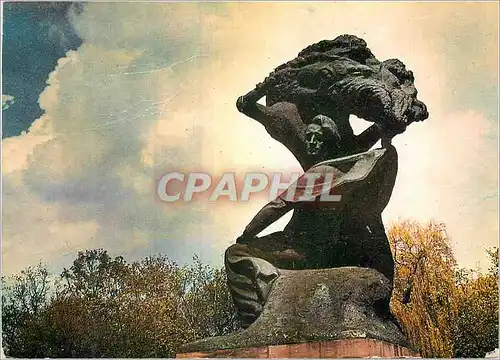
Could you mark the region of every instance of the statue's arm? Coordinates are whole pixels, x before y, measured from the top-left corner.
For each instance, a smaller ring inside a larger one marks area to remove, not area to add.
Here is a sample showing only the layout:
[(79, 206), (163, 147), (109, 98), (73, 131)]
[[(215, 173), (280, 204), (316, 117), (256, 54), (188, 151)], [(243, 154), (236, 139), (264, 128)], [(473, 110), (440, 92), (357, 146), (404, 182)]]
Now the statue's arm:
[(284, 200), (280, 197), (272, 201), (263, 207), (251, 221), (246, 227), (242, 235), (238, 238), (237, 242), (242, 243), (251, 239), (254, 237), (270, 225), (279, 219), (292, 209), (291, 203)]
[(270, 112), (268, 107), (257, 103), (262, 97), (266, 95), (266, 89), (264, 83), (259, 83), (256, 88), (252, 90), (246, 94), (239, 97), (236, 104), (237, 109), (242, 113), (266, 126), (272, 119)]
[(356, 137), (356, 152), (364, 152), (369, 150), (375, 143), (381, 139), (381, 132), (380, 128), (377, 124), (373, 124)]

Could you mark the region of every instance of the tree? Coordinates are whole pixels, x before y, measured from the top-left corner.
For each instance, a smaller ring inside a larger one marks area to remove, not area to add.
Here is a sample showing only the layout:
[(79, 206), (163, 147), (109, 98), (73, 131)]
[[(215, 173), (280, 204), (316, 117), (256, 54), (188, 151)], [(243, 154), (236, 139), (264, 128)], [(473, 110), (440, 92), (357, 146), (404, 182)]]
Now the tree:
[(180, 305), (186, 282), (184, 270), (165, 256), (146, 257), (141, 262), (134, 262), (130, 267), (130, 271), (124, 283), (124, 288), (116, 300), (119, 304), (119, 310), (116, 316), (121, 326), (119, 330), (121, 337), (116, 346), (123, 352), (119, 356), (128, 357), (174, 357), (176, 349), (179, 345), (193, 338), (193, 328), (184, 321)]
[(499, 320), (498, 313), (498, 248), (488, 251), (492, 264), (487, 274), (483, 274), (471, 271), (467, 272), (462, 272), (458, 278), (458, 317), (454, 336), (455, 356), (472, 358), (479, 357), (484, 358), (487, 352), (491, 351), (498, 347)]
[(434, 221), (424, 224), (408, 221), (403, 221), (392, 225), (388, 233), (396, 264), (396, 272), (393, 295), (391, 303), (392, 311), (401, 322), (411, 343), (419, 349), (423, 357), (484, 357), (486, 352), (494, 350), (498, 345), (498, 249), (488, 251), (493, 265), (486, 274), (457, 267), (445, 226)]
[(94, 249), (83, 252), (79, 252), (77, 257), (69, 269), (64, 269), (61, 276), (66, 282), (67, 286), (65, 291), (69, 291), (72, 295), (89, 299), (92, 298), (109, 298), (117, 296), (121, 289), (121, 278), (128, 270), (127, 264), (121, 256), (115, 257), (113, 260), (106, 251), (102, 249)]
[(71, 356), (84, 357), (92, 357), (111, 356), (113, 349), (116, 345), (117, 329), (121, 326), (117, 320), (120, 304), (117, 300), (125, 285), (125, 279), (130, 271), (130, 267), (121, 256), (113, 258), (103, 249), (93, 249), (83, 252), (79, 252), (71, 267), (63, 270), (61, 277), (65, 286), (57, 298), (51, 303), (49, 322), (57, 334), (72, 334), (65, 337), (59, 337), (58, 342), (62, 344), (59, 350), (65, 354), (69, 352)]
[(47, 268), (44, 265), (40, 264), (34, 267), (30, 267), (9, 279), (2, 278), (2, 338), (5, 345), (5, 350), (7, 354), (15, 354), (19, 357), (34, 357), (41, 356), (45, 350), (44, 335), (46, 330), (43, 318), (43, 313), (48, 302), (50, 294), (51, 282)]
[[(45, 268), (27, 270), (12, 279), (12, 285), (4, 290), (9, 301), (3, 301), (4, 339), (8, 356), (25, 357), (173, 357), (181, 344), (208, 336), (224, 335), (237, 328), (236, 313), (227, 286), (224, 272), (202, 264), (196, 257), (193, 264), (181, 267), (164, 256), (152, 256), (128, 265), (121, 257), (112, 258), (102, 248), (80, 252), (70, 268), (62, 271), (60, 287), (49, 289), (48, 274)], [(41, 288), (52, 293), (50, 297), (41, 295)]]
[(236, 310), (231, 296), (228, 290), (225, 271), (215, 269), (209, 266), (204, 265), (200, 262), (199, 258), (195, 257), (193, 265), (185, 269), (186, 273), (186, 279), (184, 291), (181, 297), (181, 301), (180, 305), (186, 325), (194, 330), (193, 334), (194, 338), (201, 338), (224, 335), (237, 330), (240, 326)]
[(421, 355), (425, 357), (453, 357), (453, 334), (458, 312), (458, 305), (456, 299), (455, 272), (456, 262), (451, 249), (448, 236), (444, 225), (432, 221), (424, 226), (415, 222), (403, 221), (392, 226), (388, 233), (395, 259), (396, 269), (393, 297), (391, 302), (392, 310), (403, 326), (411, 343), (420, 349)]
[(202, 264), (196, 256), (193, 264), (181, 267), (164, 256), (146, 257), (140, 262), (133, 263), (124, 289), (116, 299), (121, 305), (120, 322), (125, 329), (128, 344), (126, 353), (121, 356), (174, 357), (178, 346), (204, 337), (222, 335), (232, 332), (238, 324), (235, 320), (236, 314), (226, 283), (225, 273)]

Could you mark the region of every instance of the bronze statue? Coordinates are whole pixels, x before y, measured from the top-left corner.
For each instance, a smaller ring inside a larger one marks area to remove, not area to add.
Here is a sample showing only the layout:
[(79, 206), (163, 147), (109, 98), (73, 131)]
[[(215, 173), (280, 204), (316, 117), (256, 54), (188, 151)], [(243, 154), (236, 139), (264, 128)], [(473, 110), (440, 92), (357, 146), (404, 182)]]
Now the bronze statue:
[[(182, 346), (181, 352), (190, 356), (216, 357), (237, 355), (244, 357), (250, 354), (271, 357), (271, 346), (304, 343), (320, 352), (313, 356), (323, 355), (323, 344), (328, 348), (334, 340), (341, 340), (353, 348), (359, 346), (352, 339), (374, 339), (376, 348), (390, 346), (392, 355), (413, 354), (401, 328), (390, 312), (389, 303), (393, 287), (394, 263), (381, 215), (390, 199), (397, 173), (398, 157), (390, 139), (404, 131), (412, 122), (425, 120), (428, 116), (426, 106), (418, 100), (413, 75), (400, 60), (393, 59), (380, 62), (373, 55), (363, 40), (351, 35), (343, 35), (331, 40), (321, 41), (302, 50), (296, 58), (278, 67), (251, 91), (237, 100), (237, 109), (262, 124), (270, 135), (289, 149), (298, 160), (305, 172), (296, 182), (261, 209), (224, 255), (229, 288), (244, 328), (225, 336), (206, 338)], [(259, 237), (259, 233), (290, 210), (295, 212), (283, 231)], [(373, 123), (368, 129), (356, 136), (348, 121), (351, 114)], [(369, 353), (378, 356), (388, 353), (371, 349)], [(265, 95), (266, 106), (257, 103)], [(382, 147), (371, 150), (380, 139)]]
[[(286, 146), (298, 160), (307, 174), (292, 187), (295, 193), (297, 186), (310, 195), (305, 200), (286, 191), (264, 207), (247, 226), (237, 242), (226, 250), (225, 260), (229, 286), (244, 327), (249, 327), (261, 313), (273, 283), (280, 275), (280, 269), (300, 270), (352, 266), (373, 268), (381, 273), (392, 283), (394, 270), (393, 260), (381, 215), (390, 198), (397, 173), (397, 152), (390, 142), (394, 136), (403, 132), (410, 123), (424, 120), (429, 116), (425, 105), (417, 99), (413, 73), (405, 68), (403, 63), (395, 59), (379, 62), (367, 47), (363, 40), (351, 35), (342, 35), (331, 41), (322, 41), (301, 51), (297, 58), (280, 66), (253, 90), (238, 99), (237, 108), (246, 115), (260, 122), (272, 137)], [(313, 186), (309, 190), (303, 179), (314, 173), (320, 181), (330, 175), (329, 194), (341, 195), (339, 201), (321, 202), (323, 187)], [(284, 231), (261, 237), (257, 234), (293, 208), (294, 214)], [(355, 136), (348, 120), (351, 114), (375, 123), (359, 135)], [(388, 298), (383, 307), (386, 316), (390, 317)], [(383, 148), (370, 150), (375, 143), (381, 139)], [(256, 103), (265, 95), (267, 107)]]

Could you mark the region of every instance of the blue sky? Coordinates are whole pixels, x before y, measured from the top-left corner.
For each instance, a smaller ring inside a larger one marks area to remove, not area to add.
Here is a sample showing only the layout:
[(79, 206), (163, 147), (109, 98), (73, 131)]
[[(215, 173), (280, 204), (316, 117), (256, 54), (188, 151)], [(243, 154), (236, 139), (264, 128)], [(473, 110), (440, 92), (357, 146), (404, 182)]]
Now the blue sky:
[(58, 59), (62, 57), (68, 50), (77, 49), (81, 41), (70, 24), (66, 15), (71, 3), (60, 2), (56, 3), (35, 3), (7, 2), (3, 5), (3, 54), (2, 93), (15, 97), (15, 104), (3, 113), (2, 129), (4, 138), (19, 135), (22, 131), (26, 131), (33, 121), (40, 117), (43, 112), (38, 103), (38, 98), (45, 87), (48, 76), (55, 68)]

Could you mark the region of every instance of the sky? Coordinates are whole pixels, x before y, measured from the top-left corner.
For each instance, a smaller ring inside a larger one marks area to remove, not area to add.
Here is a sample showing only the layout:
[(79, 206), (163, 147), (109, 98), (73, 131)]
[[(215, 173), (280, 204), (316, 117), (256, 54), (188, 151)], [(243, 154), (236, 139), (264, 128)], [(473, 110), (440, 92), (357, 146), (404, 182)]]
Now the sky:
[(76, 50), (82, 42), (65, 16), (71, 3), (3, 3), (3, 48), (7, 51), (3, 57), (2, 94), (13, 97), (16, 105), (3, 112), (2, 133), (2, 138), (20, 135), (23, 131), (27, 131), (30, 124), (44, 113), (38, 103), (39, 94), (44, 90), (49, 73), (53, 71), (59, 58), (63, 57), (68, 50), (72, 49)]
[[(224, 251), (267, 200), (259, 196), (246, 203), (196, 201), (182, 204), (167, 204), (156, 199), (156, 180), (169, 171), (207, 171), (215, 177), (227, 170), (241, 175), (248, 171), (299, 171), (300, 167), (291, 154), (267, 134), (261, 125), (239, 113), (234, 105), (238, 96), (248, 92), (277, 66), (295, 57), (300, 50), (315, 42), (347, 33), (362, 37), (379, 60), (398, 57), (414, 72), (420, 99), (427, 104), (431, 117), (423, 123), (413, 124), (393, 141), (399, 153), (399, 173), (390, 203), (382, 215), (386, 226), (402, 218), (425, 222), (433, 219), (446, 225), (459, 266), (487, 269), (489, 265), (485, 249), (498, 244), (498, 3), (387, 2), (285, 3), (97, 3), (50, 5), (48, 11), (26, 3), (4, 5), (3, 68), (3, 94), (13, 96), (16, 101), (3, 111), (2, 172), (3, 187), (2, 270), (6, 276), (42, 261), (56, 271), (69, 266), (79, 250), (103, 248), (132, 262), (150, 254), (165, 254), (179, 263), (189, 262), (195, 253), (204, 261), (220, 268)], [(370, 124), (353, 117), (353, 126), (357, 132)], [(266, 231), (282, 229), (289, 215)]]

